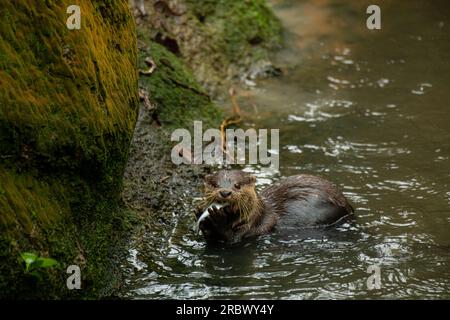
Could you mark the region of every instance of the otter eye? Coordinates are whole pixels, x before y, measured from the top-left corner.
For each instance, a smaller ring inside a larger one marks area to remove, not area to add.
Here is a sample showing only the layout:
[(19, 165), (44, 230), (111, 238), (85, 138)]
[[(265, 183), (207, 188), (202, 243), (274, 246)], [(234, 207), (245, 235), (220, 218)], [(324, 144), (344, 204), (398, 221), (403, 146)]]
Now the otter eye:
[(240, 184), (236, 183), (235, 185), (234, 183), (234, 187), (237, 189), (240, 189), (241, 185), (240, 187)]

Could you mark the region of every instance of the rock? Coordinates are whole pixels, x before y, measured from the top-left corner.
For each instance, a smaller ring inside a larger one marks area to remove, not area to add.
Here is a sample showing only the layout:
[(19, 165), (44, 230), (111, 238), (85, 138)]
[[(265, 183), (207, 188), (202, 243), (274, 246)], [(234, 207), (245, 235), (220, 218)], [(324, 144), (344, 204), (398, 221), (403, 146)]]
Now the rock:
[[(103, 295), (108, 289), (114, 265), (109, 257), (112, 246), (117, 246), (118, 233), (122, 232), (127, 218), (124, 212), (118, 207), (123, 173), (136, 119), (139, 101), (138, 92), (136, 35), (133, 19), (126, 0), (108, 1), (81, 1), (81, 30), (68, 30), (66, 25), (68, 1), (50, 1), (34, 2), (18, 0), (4, 2), (0, 11), (0, 241), (0, 297), (45, 298), (79, 296), (81, 291), (84, 297)], [(59, 267), (47, 270), (41, 283), (26, 276), (16, 258), (24, 251), (31, 251), (56, 259)], [(82, 257), (87, 262), (81, 269), (83, 290), (69, 290), (63, 285), (66, 280), (65, 268)]]

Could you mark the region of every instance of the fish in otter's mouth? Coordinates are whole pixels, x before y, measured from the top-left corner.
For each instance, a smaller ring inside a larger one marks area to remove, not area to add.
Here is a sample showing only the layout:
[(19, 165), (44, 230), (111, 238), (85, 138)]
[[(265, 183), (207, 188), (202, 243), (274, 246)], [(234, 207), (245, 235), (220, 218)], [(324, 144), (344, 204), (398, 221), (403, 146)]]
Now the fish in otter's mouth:
[(200, 223), (210, 215), (209, 210), (211, 208), (215, 207), (218, 209), (220, 209), (229, 205), (230, 204), (226, 202), (222, 203), (213, 202), (211, 205), (209, 205), (199, 217), (196, 224), (196, 232), (199, 233), (200, 233)]

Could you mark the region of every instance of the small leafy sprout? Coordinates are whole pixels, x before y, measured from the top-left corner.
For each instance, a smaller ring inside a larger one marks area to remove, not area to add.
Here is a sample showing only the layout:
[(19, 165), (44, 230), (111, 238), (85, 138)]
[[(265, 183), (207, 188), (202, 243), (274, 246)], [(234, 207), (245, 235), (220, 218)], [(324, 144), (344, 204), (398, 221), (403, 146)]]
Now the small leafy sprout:
[(42, 281), (41, 270), (52, 267), (57, 265), (58, 263), (55, 259), (40, 257), (33, 253), (28, 252), (24, 252), (20, 254), (24, 263), (25, 261), (25, 274), (28, 274)]

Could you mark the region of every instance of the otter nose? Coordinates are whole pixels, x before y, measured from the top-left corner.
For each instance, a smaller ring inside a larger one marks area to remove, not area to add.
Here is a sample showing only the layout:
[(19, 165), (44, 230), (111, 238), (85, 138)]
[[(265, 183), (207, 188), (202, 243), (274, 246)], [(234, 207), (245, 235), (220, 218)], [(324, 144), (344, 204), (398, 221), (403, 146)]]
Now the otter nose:
[(220, 191), (220, 193), (221, 197), (226, 198), (232, 194), (232, 192), (227, 190), (224, 190)]

